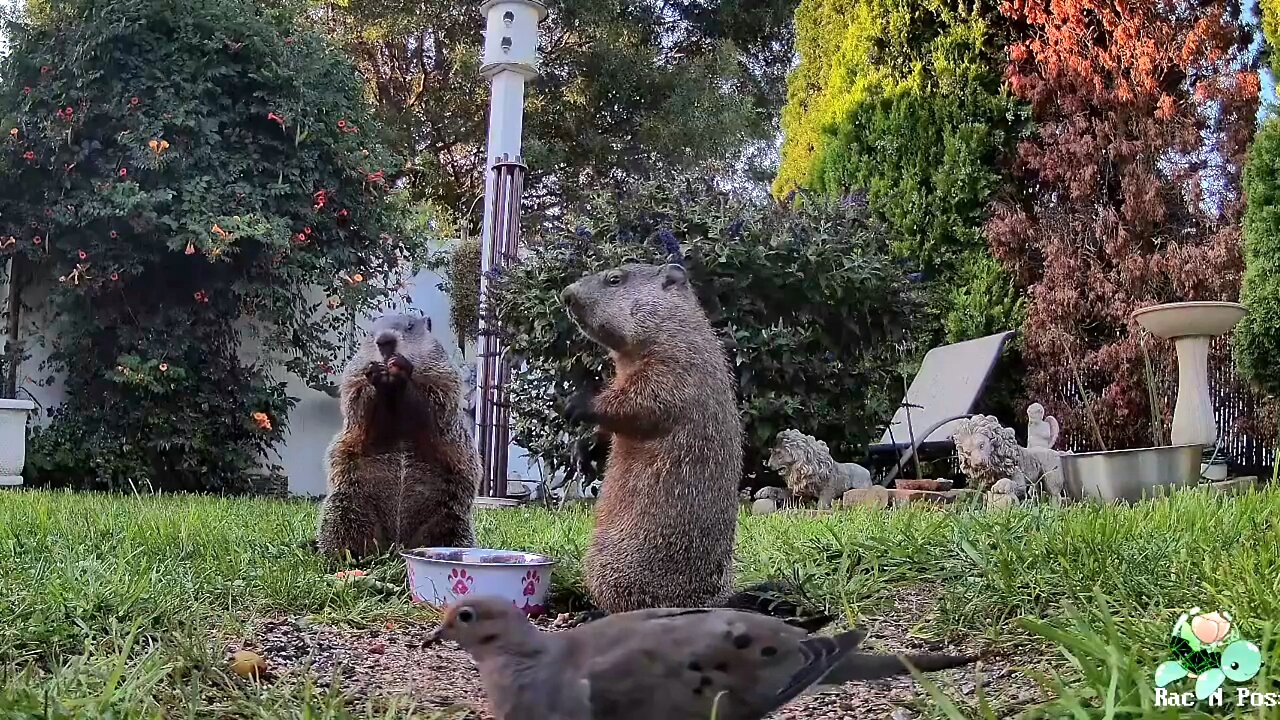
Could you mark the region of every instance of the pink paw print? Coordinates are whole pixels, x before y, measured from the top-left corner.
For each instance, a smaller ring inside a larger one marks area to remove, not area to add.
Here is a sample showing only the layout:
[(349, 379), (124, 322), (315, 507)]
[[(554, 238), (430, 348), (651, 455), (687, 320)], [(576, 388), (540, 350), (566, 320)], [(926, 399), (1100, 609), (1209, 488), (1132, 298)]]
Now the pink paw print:
[(469, 575), (465, 569), (460, 569), (456, 568), (450, 571), (450, 578), (453, 582), (452, 586), (452, 590), (455, 595), (464, 595), (468, 593), (472, 584), (474, 583), (474, 577)]
[(525, 573), (522, 582), (524, 584), (523, 593), (524, 596), (531, 596), (535, 594), (537, 585), (541, 580), (536, 568)]

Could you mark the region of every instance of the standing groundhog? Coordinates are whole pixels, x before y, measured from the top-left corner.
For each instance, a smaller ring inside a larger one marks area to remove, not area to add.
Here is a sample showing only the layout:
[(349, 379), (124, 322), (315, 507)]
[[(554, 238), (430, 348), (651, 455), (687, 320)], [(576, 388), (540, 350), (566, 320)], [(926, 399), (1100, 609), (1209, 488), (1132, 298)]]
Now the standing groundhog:
[(476, 448), (461, 408), (462, 382), (440, 343), (431, 335), (428, 319), (404, 315), (389, 315), (376, 320), (369, 334), (343, 372), (340, 394), (344, 424), (327, 451), (328, 495), (322, 507), (317, 544), (320, 551), (331, 556), (346, 550), (358, 557), (395, 545), (404, 547), (441, 546), (468, 547), (474, 544), (471, 511), (480, 473)]
[(696, 607), (723, 602), (730, 594), (739, 484), (742, 476), (744, 435), (730, 366), (723, 347), (693, 292), (684, 269), (678, 265), (627, 265), (584, 277), (561, 293), (570, 313), (584, 333), (610, 351), (616, 372), (611, 382), (598, 396), (581, 389), (567, 401), (567, 418), (594, 424), (612, 436), (590, 547), (585, 558), (587, 588), (596, 606), (609, 613), (656, 607)]

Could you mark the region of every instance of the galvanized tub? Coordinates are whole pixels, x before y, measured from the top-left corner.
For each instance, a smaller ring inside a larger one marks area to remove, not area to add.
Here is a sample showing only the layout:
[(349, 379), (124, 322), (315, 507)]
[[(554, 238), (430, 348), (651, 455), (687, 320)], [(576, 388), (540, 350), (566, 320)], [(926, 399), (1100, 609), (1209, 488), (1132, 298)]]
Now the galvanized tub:
[(1203, 446), (1199, 444), (1181, 445), (1061, 455), (1061, 469), (1067, 497), (1076, 500), (1094, 498), (1110, 501), (1135, 501), (1165, 494), (1176, 488), (1196, 485), (1200, 481)]

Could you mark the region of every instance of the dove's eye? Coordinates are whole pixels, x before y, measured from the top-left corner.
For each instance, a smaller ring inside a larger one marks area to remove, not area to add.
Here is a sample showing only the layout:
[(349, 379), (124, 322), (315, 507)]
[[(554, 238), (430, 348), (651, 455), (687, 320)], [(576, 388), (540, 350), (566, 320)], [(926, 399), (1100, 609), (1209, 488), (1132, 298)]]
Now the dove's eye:
[(460, 622), (465, 624), (473, 622), (475, 619), (475, 612), (469, 607), (464, 607), (457, 612), (456, 619)]

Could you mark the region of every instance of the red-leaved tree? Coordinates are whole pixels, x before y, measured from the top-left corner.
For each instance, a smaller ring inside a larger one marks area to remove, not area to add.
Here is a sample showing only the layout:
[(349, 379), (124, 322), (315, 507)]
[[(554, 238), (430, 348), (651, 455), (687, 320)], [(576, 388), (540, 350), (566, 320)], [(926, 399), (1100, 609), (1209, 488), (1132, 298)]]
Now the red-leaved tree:
[[(1258, 108), (1259, 81), (1239, 3), (1229, 0), (1006, 0), (1001, 10), (1021, 33), (1009, 49), (1006, 80), (1012, 92), (1031, 106), (1036, 130), (1018, 146), (1005, 189), (986, 228), (991, 250), (1029, 291), (1030, 301), (1024, 332), (1028, 399), (1040, 401), (1062, 421), (1065, 433), (1083, 448), (1097, 449), (1099, 437), (1108, 449), (1152, 445), (1153, 433), (1140, 329), (1129, 317), (1134, 309), (1157, 302), (1237, 299), (1243, 265), (1239, 228), (1242, 211), (1241, 167)], [(1147, 344), (1162, 389), (1163, 443), (1167, 442), (1171, 344), (1154, 338)], [(1076, 368), (1090, 399), (1091, 419), (1077, 393)]]

